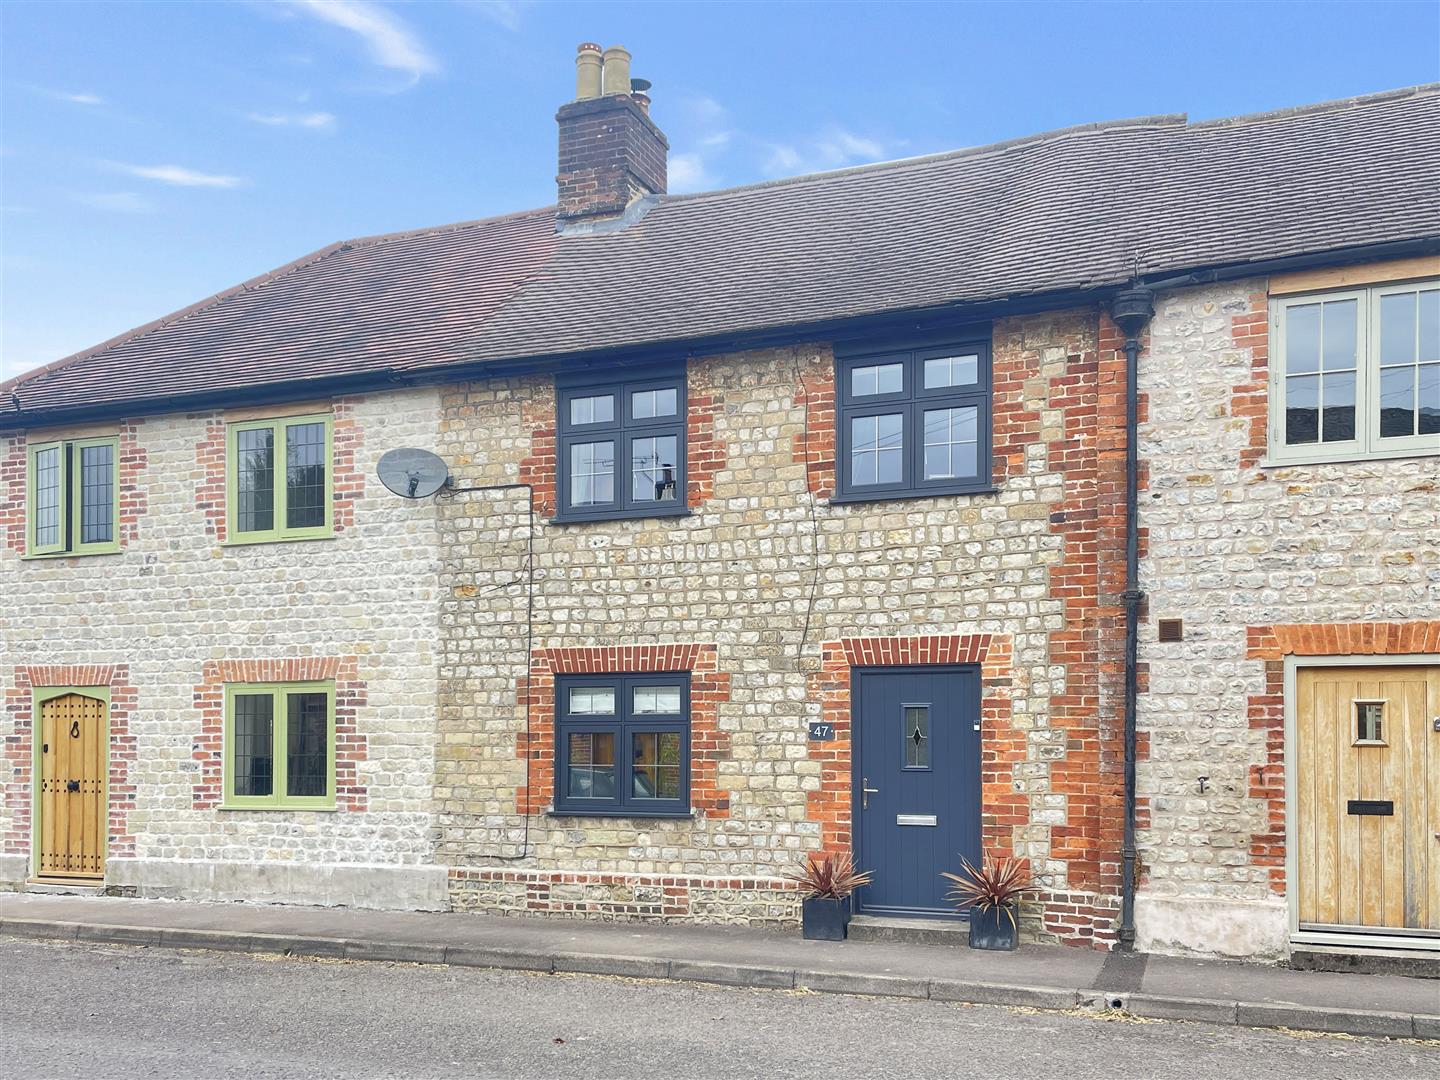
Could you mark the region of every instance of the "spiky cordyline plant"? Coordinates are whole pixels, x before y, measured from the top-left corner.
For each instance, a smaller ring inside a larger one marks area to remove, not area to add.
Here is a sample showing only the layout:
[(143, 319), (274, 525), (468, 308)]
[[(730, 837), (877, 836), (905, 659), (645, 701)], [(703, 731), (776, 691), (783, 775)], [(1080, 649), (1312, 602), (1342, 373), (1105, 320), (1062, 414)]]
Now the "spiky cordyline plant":
[(958, 874), (942, 872), (942, 876), (955, 883), (946, 896), (960, 908), (978, 907), (984, 910), (999, 908), (1005, 912), (1013, 927), (1018, 929), (1015, 916), (1016, 907), (1023, 897), (1035, 894), (1038, 890), (1031, 882), (1031, 876), (1027, 862), (1011, 858), (996, 860), (986, 854), (979, 869), (962, 856), (962, 871)]
[(857, 871), (850, 855), (826, 856), (817, 860), (815, 856), (807, 856), (803, 864), (797, 869), (787, 872), (786, 876), (802, 886), (808, 898), (842, 899), (871, 882), (871, 873)]

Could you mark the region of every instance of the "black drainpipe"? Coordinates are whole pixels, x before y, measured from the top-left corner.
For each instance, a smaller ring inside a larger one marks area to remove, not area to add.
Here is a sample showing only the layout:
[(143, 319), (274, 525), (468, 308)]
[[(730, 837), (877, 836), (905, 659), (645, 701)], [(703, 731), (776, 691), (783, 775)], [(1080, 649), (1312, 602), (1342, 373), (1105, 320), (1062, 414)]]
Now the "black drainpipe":
[(1143, 595), (1139, 588), (1138, 541), (1138, 363), (1141, 333), (1154, 314), (1152, 289), (1134, 288), (1119, 292), (1112, 302), (1111, 317), (1125, 336), (1126, 374), (1126, 574), (1123, 598), (1125, 607), (1124, 778), (1125, 786), (1120, 947), (1132, 949), (1135, 937), (1134, 912), (1136, 885), (1136, 723), (1138, 688), (1138, 618)]

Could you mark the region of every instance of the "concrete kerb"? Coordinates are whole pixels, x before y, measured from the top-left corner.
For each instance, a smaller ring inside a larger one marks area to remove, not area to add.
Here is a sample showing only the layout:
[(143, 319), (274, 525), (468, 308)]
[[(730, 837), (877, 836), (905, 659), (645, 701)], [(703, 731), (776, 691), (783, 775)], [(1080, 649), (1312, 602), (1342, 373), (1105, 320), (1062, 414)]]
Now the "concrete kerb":
[(1119, 1008), (1141, 1017), (1257, 1027), (1284, 1028), (1368, 1036), (1440, 1039), (1440, 1016), (1175, 997), (1141, 993), (1045, 987), (784, 968), (587, 953), (548, 953), (492, 947), (411, 943), (0, 918), (0, 934), (41, 939), (319, 957), (533, 971), (539, 973), (573, 973), (694, 982), (763, 989), (802, 989), (816, 992), (927, 999), (948, 1002), (1058, 1010)]

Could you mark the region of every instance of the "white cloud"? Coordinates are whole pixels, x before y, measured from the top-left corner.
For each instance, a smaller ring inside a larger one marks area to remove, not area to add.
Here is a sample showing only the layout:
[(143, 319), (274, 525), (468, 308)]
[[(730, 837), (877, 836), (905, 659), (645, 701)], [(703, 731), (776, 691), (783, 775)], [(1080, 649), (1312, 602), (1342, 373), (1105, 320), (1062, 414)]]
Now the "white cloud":
[(678, 194), (702, 190), (715, 187), (715, 179), (708, 171), (701, 155), (697, 153), (685, 153), (671, 156), (668, 163), (667, 187), (670, 192)]
[(133, 192), (115, 192), (111, 193), (82, 193), (71, 196), (75, 202), (96, 209), (119, 213), (139, 214), (152, 213), (155, 209), (154, 205), (142, 196)]
[(78, 92), (49, 91), (50, 95), (56, 99), (84, 106), (99, 106), (105, 104), (104, 99), (98, 95), (90, 93)]
[(200, 187), (233, 188), (245, 184), (244, 178), (228, 175), (210, 174), (176, 165), (164, 165), (146, 166), (118, 163), (113, 163), (112, 167), (121, 172), (140, 178), (183, 187)]
[(372, 60), (381, 66), (406, 73), (412, 84), (423, 76), (439, 71), (439, 63), (405, 22), (380, 5), (363, 0), (291, 0), (295, 10), (353, 33), (361, 38)]
[(301, 128), (315, 130), (333, 130), (337, 118), (331, 113), (318, 111), (302, 113), (250, 113), (246, 117), (253, 122), (268, 126)]
[(519, 29), (524, 12), (534, 5), (530, 0), (471, 0), (470, 6), (498, 25), (508, 30), (515, 31)]
[(772, 176), (789, 175), (828, 170), (882, 160), (893, 155), (893, 148), (878, 140), (859, 135), (838, 127), (830, 127), (818, 134), (795, 142), (767, 143), (767, 155), (762, 165), (763, 171)]

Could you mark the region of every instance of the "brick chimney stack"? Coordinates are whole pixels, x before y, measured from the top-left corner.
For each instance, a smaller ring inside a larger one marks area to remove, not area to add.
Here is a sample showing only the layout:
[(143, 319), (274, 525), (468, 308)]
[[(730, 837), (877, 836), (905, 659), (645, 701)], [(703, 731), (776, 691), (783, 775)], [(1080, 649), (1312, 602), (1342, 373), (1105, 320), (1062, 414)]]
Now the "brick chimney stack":
[(556, 117), (559, 126), (558, 225), (617, 217), (635, 200), (647, 194), (666, 193), (668, 141), (649, 116), (648, 83), (630, 77), (630, 52), (617, 45), (603, 50), (593, 43), (581, 43), (576, 56), (576, 100), (561, 106)]

